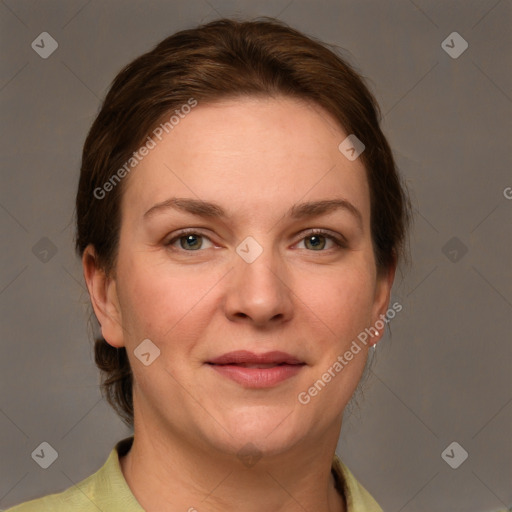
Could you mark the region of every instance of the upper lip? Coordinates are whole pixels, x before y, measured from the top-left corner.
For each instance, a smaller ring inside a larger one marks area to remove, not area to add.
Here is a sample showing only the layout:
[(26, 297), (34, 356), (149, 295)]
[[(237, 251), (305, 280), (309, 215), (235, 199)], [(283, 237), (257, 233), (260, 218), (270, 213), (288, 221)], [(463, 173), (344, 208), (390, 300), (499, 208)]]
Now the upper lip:
[(239, 350), (226, 353), (214, 359), (208, 360), (207, 363), (212, 364), (281, 364), (304, 364), (304, 362), (287, 353), (279, 351), (274, 351), (258, 354), (244, 350)]

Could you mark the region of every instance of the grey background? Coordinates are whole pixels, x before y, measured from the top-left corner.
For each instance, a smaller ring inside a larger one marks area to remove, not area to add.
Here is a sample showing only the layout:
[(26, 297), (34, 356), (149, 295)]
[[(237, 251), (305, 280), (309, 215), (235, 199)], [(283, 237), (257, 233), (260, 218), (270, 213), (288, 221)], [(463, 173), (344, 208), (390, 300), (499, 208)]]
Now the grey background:
[[(78, 259), (74, 256), (72, 218), (82, 143), (109, 84), (121, 67), (173, 32), (226, 15), (274, 15), (310, 35), (345, 48), (345, 54), (367, 79), (385, 114), (383, 126), (411, 192), (417, 213), (411, 240), (412, 266), (397, 282), (393, 297), (404, 306), (378, 349), (374, 367), (358, 406), (347, 413), (337, 452), (386, 511), (497, 511), (512, 507), (512, 232), (512, 201), (504, 197), (512, 184), (510, 147), (512, 138), (511, 1), (332, 1), (284, 0), (259, 2), (211, 0), (176, 1), (0, 1), (1, 44), (0, 97), (2, 120), (2, 183), (0, 201), (2, 240), (0, 284), (1, 323), (0, 454), (0, 508), (6, 508), (22, 501), (67, 488), (100, 468), (116, 441), (130, 433), (100, 396), (87, 325), (88, 303)], [(57, 449), (59, 458), (45, 471), (32, 460), (31, 453), (44, 440)], [(60, 46), (48, 59), (42, 59), (30, 45), (43, 30), (50, 33)], [(440, 454), (454, 440), (470, 454), (458, 469), (451, 469)], [(455, 30), (470, 44), (467, 50), (455, 60), (440, 45)]]

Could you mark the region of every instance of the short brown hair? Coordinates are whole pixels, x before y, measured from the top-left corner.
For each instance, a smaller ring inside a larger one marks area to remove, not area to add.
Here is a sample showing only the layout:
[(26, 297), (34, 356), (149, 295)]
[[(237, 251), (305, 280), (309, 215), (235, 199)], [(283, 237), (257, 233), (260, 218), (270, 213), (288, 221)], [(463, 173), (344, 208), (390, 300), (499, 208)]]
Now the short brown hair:
[[(288, 96), (312, 101), (331, 114), (348, 134), (355, 134), (366, 146), (360, 157), (366, 169), (370, 192), (371, 216), (371, 232), (378, 272), (393, 266), (403, 254), (410, 209), (408, 197), (399, 177), (390, 147), (380, 128), (380, 111), (377, 103), (360, 76), (348, 63), (325, 44), (294, 29), (275, 19), (265, 17), (247, 21), (222, 19), (172, 35), (122, 69), (114, 80), (84, 144), (80, 177), (76, 199), (77, 230), (76, 235), (76, 250), (81, 257), (88, 244), (94, 245), (98, 263), (108, 274), (115, 271), (121, 219), (120, 206), (123, 188), (122, 181), (111, 189), (105, 199), (99, 199), (94, 192), (103, 186), (129, 159), (156, 126), (171, 112), (194, 98), (198, 103), (243, 96)], [(133, 426), (132, 373), (125, 348), (115, 349), (100, 336), (95, 341), (95, 360), (102, 373), (102, 390), (107, 400), (127, 425)]]

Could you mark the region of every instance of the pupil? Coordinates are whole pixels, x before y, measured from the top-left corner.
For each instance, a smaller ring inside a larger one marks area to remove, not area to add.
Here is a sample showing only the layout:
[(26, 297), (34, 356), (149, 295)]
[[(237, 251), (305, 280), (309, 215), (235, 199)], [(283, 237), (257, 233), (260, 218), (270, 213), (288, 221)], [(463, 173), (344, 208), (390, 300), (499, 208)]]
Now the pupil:
[(316, 239), (317, 240), (316, 244), (314, 241), (311, 245), (314, 247), (318, 247), (321, 246), (321, 243), (319, 239), (322, 238), (317, 235), (312, 235), (309, 237), (310, 241)]
[(188, 245), (189, 248), (193, 247), (194, 243), (194, 239), (198, 240), (197, 239), (198, 237), (194, 235), (188, 235), (184, 238), (186, 238), (186, 243), (192, 242), (192, 245)]

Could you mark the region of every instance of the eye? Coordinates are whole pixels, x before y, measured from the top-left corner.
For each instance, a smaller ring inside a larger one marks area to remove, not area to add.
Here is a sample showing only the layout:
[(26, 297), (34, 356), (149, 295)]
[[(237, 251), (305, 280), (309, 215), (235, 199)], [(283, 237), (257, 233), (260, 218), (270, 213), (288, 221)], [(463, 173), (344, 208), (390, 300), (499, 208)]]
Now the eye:
[[(314, 252), (325, 252), (330, 249), (338, 250), (347, 247), (346, 240), (342, 237), (320, 229), (313, 229), (308, 232), (305, 237), (300, 240), (305, 242), (306, 249), (309, 249), (311, 247)], [(329, 240), (334, 245), (324, 251), (326, 244), (326, 240)]]
[(178, 233), (164, 245), (168, 246), (173, 246), (176, 242), (180, 242), (178, 249), (182, 249), (188, 252), (193, 252), (203, 248), (203, 240), (209, 240), (209, 238), (195, 230), (191, 229), (187, 229), (189, 230), (184, 230)]
[[(338, 250), (347, 247), (347, 242), (342, 236), (336, 235), (321, 229), (312, 229), (300, 240), (305, 242), (305, 248), (317, 252), (326, 252), (329, 250)], [(179, 246), (175, 247), (178, 250), (182, 250), (188, 252), (193, 252), (212, 247), (213, 245), (209, 238), (205, 235), (194, 229), (186, 229), (177, 233), (175, 236), (165, 243), (165, 246), (172, 247), (179, 241)], [(204, 247), (204, 240), (207, 240), (211, 246)], [(331, 247), (326, 247), (328, 241), (331, 241)]]

